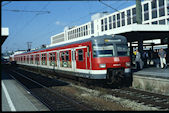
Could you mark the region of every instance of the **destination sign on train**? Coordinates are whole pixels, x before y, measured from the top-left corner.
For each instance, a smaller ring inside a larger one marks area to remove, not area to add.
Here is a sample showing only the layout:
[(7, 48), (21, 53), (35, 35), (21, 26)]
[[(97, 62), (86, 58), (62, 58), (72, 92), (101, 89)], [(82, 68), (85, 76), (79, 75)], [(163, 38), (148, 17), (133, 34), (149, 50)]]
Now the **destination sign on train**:
[(120, 39), (114, 40), (105, 39), (105, 42), (121, 42), (121, 40)]

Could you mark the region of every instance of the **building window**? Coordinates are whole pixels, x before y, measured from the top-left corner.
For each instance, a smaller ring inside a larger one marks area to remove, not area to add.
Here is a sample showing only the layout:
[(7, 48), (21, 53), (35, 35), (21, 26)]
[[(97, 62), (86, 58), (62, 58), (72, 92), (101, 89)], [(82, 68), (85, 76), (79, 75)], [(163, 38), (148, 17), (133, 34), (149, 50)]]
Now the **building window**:
[(144, 12), (148, 11), (148, 3), (146, 4), (144, 4)]
[(101, 21), (101, 31), (104, 31), (103, 18)]
[(136, 8), (133, 8), (132, 11), (132, 15), (135, 16), (136, 14)]
[(83, 36), (83, 28), (81, 26), (81, 36)]
[(159, 17), (164, 16), (165, 15), (165, 11), (163, 6), (162, 8), (159, 9)]
[(159, 0), (159, 7), (164, 6), (164, 0)]
[(164, 25), (165, 23), (165, 19), (161, 20), (159, 20), (159, 24), (160, 24)]
[(81, 49), (82, 50), (78, 50), (78, 61), (83, 61), (83, 50)]
[(167, 24), (169, 25), (169, 17), (167, 20)]
[(80, 27), (78, 30), (79, 38), (80, 36)]
[(144, 13), (144, 21), (149, 20), (149, 13)]
[(157, 23), (159, 22), (156, 21), (152, 22), (152, 24), (159, 24)]
[(129, 10), (127, 10), (127, 25), (131, 24), (131, 11)]
[(112, 29), (112, 19), (110, 15), (109, 20), (109, 29)]
[(116, 28), (116, 17), (117, 16), (113, 15), (113, 28)]
[(88, 26), (86, 24), (86, 35), (88, 35)]
[(149, 12), (148, 7), (148, 3), (146, 4), (144, 4), (144, 21), (149, 20)]
[(125, 26), (125, 13), (123, 12), (121, 13), (122, 21), (122, 26)]
[(78, 27), (76, 30), (76, 37), (78, 37)]
[(117, 27), (120, 27), (120, 14), (117, 14)]
[(132, 10), (133, 22), (134, 23), (136, 23), (136, 8), (133, 8)]
[(83, 26), (83, 31), (84, 37), (86, 35), (85, 33), (86, 29), (85, 31), (85, 26)]
[(152, 11), (152, 19), (155, 18), (157, 18), (157, 10), (153, 10), (155, 11)]
[(91, 34), (94, 34), (94, 23), (95, 22), (91, 21)]
[(104, 19), (105, 25), (105, 32), (107, 29), (107, 18)]
[(152, 9), (157, 8), (157, 2), (158, 1), (154, 0), (151, 2)]

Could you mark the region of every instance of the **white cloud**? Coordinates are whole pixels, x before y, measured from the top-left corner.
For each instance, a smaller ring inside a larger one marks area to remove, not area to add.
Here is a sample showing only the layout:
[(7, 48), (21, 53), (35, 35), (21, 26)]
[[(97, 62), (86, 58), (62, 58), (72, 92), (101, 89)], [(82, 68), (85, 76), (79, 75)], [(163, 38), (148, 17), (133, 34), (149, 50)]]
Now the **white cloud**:
[(57, 25), (61, 25), (61, 22), (60, 21), (56, 21), (55, 24)]

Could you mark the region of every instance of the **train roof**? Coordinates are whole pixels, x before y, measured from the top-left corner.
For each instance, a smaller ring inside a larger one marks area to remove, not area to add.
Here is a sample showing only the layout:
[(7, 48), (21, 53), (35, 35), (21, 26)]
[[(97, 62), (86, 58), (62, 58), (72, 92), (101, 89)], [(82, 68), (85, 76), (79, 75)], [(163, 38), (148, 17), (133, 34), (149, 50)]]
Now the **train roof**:
[(63, 42), (59, 43), (58, 44), (51, 47), (49, 47), (41, 49), (34, 50), (26, 52), (19, 54), (16, 55), (22, 55), (28, 53), (29, 55), (29, 53), (41, 51), (51, 49), (58, 47), (66, 46), (72, 44), (85, 42), (90, 41), (94, 42), (96, 39), (98, 41), (99, 39), (99, 42), (104, 42), (105, 37), (107, 39), (112, 39), (113, 37), (114, 40), (119, 39), (123, 40), (121, 41), (123, 42), (127, 42), (127, 41), (126, 37), (125, 37), (121, 35), (113, 35), (115, 36), (109, 35), (101, 35), (103, 36), (98, 36), (94, 37), (94, 36), (81, 40), (83, 39), (79, 40), (73, 41), (75, 40), (71, 41), (73, 40), (69, 41), (65, 41), (63, 44)]

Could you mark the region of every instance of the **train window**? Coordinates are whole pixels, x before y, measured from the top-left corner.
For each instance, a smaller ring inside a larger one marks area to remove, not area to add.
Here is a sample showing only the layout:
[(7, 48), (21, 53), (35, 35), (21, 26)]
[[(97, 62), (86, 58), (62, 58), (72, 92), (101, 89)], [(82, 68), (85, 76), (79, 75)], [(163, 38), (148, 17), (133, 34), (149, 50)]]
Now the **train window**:
[(50, 53), (50, 66), (56, 65), (56, 61), (55, 58), (56, 60), (55, 56), (56, 58), (56, 53)]
[(39, 65), (39, 55), (37, 53), (35, 60), (35, 64)]
[(31, 55), (30, 62), (30, 64), (33, 64), (33, 55)]
[(82, 50), (78, 50), (78, 59), (79, 61), (83, 61), (83, 50), (81, 49)]
[(62, 61), (64, 61), (64, 51), (63, 53), (62, 51), (61, 56)]
[(46, 54), (44, 53), (45, 54), (40, 54), (42, 55), (41, 58), (42, 61), (41, 62), (42, 65), (47, 65), (46, 60)]
[(24, 64), (26, 60), (25, 57), (24, 55), (24, 57)]
[(27, 57), (27, 62), (29, 65), (29, 54)]
[(112, 45), (101, 45), (95, 46), (94, 44), (93, 49), (93, 57), (110, 57), (114, 56), (114, 46)]
[(69, 61), (69, 53), (70, 52), (66, 51), (66, 61)]
[(123, 44), (118, 44), (116, 45), (117, 49), (117, 52), (118, 56), (129, 56), (128, 46)]

